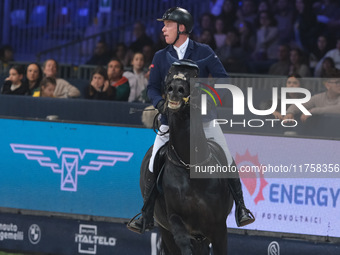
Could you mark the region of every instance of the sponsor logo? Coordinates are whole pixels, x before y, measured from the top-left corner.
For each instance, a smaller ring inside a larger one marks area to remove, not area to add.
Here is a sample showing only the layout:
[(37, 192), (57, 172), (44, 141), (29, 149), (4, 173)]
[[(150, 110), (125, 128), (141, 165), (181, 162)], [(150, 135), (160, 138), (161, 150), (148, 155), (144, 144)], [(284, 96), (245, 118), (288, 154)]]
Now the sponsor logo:
[(291, 204), (300, 205), (324, 207), (330, 207), (337, 208), (337, 202), (340, 197), (340, 188), (336, 189), (331, 187), (316, 187), (304, 185), (289, 185), (285, 184), (271, 183), (269, 190), (269, 202), (274, 203)]
[(22, 144), (10, 144), (11, 147), (14, 153), (23, 154), (29, 160), (35, 160), (43, 167), (49, 167), (53, 172), (61, 175), (61, 182), (60, 189), (63, 191), (77, 191), (78, 179), (78, 175), (86, 175), (90, 170), (95, 171), (100, 171), (103, 166), (113, 167), (118, 161), (128, 162), (134, 154), (131, 152), (110, 151), (100, 150), (86, 149), (82, 151), (78, 148), (73, 148), (63, 147), (58, 150), (58, 148), (53, 146), (42, 146)]
[(97, 247), (98, 245), (107, 246), (115, 246), (116, 244), (116, 238), (112, 237), (101, 236), (97, 234), (97, 227), (96, 225), (92, 225), (80, 224), (79, 227), (79, 234), (75, 234), (75, 243), (78, 243), (78, 251), (79, 253), (88, 254), (96, 254), (97, 252)]
[(12, 223), (0, 223), (0, 241), (11, 240), (19, 241), (23, 241), (24, 240), (24, 236), (23, 231), (19, 231), (18, 228), (18, 226)]
[(29, 241), (33, 244), (35, 244), (39, 243), (39, 242), (41, 238), (41, 231), (40, 227), (36, 224), (32, 224), (29, 228), (28, 233), (28, 237)]
[(268, 246), (268, 253), (266, 254), (271, 255), (280, 255), (280, 247), (278, 242), (275, 241), (271, 242)]
[[(244, 172), (240, 171), (240, 177), (243, 183), (247, 189), (249, 193), (253, 199), (255, 204), (262, 200), (265, 200), (263, 194), (263, 190), (268, 184), (268, 183), (265, 179), (262, 171), (260, 172)], [(257, 155), (252, 156), (247, 149), (244, 155), (239, 155), (241, 154), (236, 153), (235, 162), (239, 168), (246, 166), (256, 166), (260, 168), (260, 163)]]

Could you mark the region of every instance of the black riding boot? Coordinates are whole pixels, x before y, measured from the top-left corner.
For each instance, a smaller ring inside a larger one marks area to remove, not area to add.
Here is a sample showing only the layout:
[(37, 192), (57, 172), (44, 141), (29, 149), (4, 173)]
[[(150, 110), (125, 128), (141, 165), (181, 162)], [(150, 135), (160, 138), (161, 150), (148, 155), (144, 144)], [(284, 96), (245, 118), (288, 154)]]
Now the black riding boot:
[[(247, 209), (244, 203), (242, 188), (241, 183), (239, 178), (230, 178), (229, 180), (228, 178), (229, 186), (231, 189), (233, 197), (235, 201), (235, 207), (236, 205), (235, 213), (235, 217), (237, 226), (240, 227), (253, 223), (255, 221), (255, 217), (254, 216), (249, 209)], [(235, 164), (236, 165), (234, 161), (233, 164)]]
[(127, 225), (128, 229), (141, 234), (152, 229), (154, 226), (154, 221), (153, 216), (155, 203), (157, 196), (157, 189), (155, 183), (155, 177), (153, 173), (148, 170), (147, 169), (147, 173), (145, 187), (143, 196), (144, 200), (144, 205), (142, 209), (141, 215), (136, 221), (135, 218), (140, 214), (138, 214), (133, 218), (131, 220)]

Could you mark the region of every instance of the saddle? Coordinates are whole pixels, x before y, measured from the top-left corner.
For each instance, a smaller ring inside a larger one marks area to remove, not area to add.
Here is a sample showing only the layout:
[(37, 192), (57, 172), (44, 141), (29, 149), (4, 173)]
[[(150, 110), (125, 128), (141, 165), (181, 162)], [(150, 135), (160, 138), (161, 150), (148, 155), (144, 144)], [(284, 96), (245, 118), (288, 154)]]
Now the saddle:
[(222, 148), (218, 143), (211, 139), (207, 139), (207, 141), (214, 159), (221, 165), (228, 165), (227, 159), (223, 149)]

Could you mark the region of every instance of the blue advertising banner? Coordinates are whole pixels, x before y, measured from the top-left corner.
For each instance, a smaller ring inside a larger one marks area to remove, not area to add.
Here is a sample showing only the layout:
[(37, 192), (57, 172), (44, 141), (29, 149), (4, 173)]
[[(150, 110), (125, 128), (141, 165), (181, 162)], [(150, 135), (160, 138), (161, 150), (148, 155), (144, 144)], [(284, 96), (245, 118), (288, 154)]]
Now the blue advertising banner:
[[(0, 170), (0, 207), (71, 214), (109, 217), (129, 219), (139, 212), (142, 206), (142, 199), (139, 188), (140, 165), (145, 153), (154, 141), (155, 135), (151, 129), (97, 125), (6, 119), (0, 119), (0, 149), (1, 153)], [(244, 228), (252, 230), (322, 236), (340, 237), (339, 230), (340, 222), (337, 217), (339, 211), (340, 199), (339, 178), (270, 178), (265, 174), (261, 175), (255, 174), (250, 178), (240, 173), (246, 205), (255, 213), (256, 222)], [(330, 165), (339, 177), (339, 155), (340, 145), (339, 141), (309, 139), (286, 137), (275, 137), (229, 134), (225, 137), (239, 169), (270, 165), (275, 166), (302, 165), (318, 163)], [(233, 212), (228, 219), (228, 227), (236, 228)], [(331, 152), (326, 148), (332, 148)]]
[(5, 119), (0, 119), (0, 149), (2, 158), (0, 164), (0, 207), (68, 213), (111, 217), (130, 218), (142, 208), (142, 200), (139, 188), (139, 177), (140, 165), (145, 153), (152, 144), (155, 136), (154, 132), (149, 129), (96, 125)]

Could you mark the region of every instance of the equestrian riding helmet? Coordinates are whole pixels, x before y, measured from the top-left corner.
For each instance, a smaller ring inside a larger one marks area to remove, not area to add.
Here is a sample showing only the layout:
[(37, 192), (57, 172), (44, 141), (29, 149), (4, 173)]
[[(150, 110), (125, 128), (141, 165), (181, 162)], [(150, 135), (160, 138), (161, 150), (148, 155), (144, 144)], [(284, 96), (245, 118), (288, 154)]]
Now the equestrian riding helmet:
[(186, 33), (191, 33), (193, 27), (193, 23), (194, 24), (192, 15), (185, 9), (178, 7), (174, 7), (169, 9), (163, 14), (162, 18), (157, 19), (158, 21), (162, 21), (169, 20), (176, 22), (179, 24), (183, 24), (184, 25), (186, 29)]

